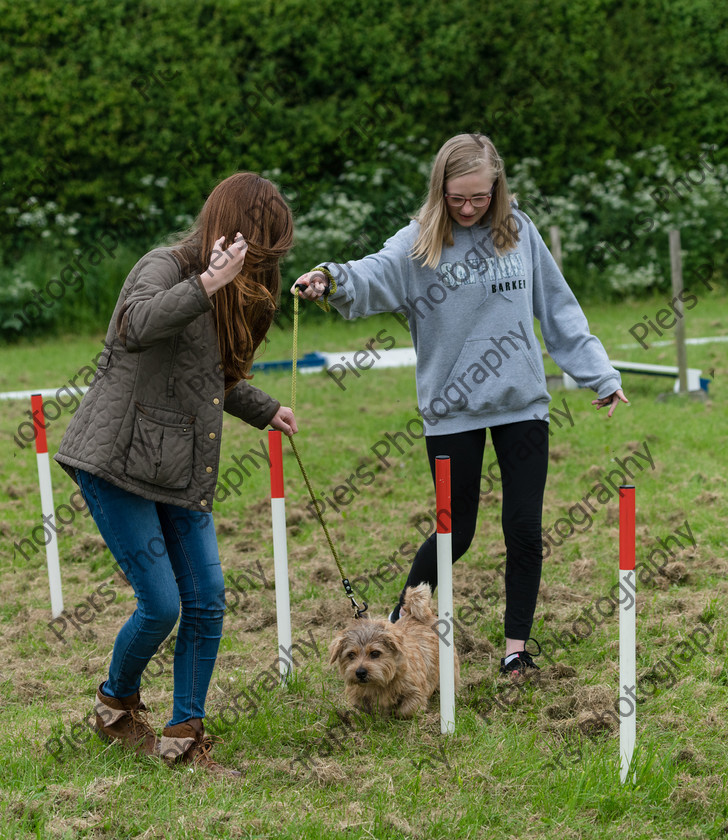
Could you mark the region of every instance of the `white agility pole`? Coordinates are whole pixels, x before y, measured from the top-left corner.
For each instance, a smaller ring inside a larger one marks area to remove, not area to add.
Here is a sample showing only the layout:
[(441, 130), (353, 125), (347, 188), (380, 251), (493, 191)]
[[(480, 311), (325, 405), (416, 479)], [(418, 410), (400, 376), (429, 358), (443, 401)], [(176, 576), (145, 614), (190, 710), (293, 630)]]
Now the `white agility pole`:
[(31, 396), (32, 415), (35, 428), (35, 439), (40, 491), (43, 528), (47, 536), (50, 528), (50, 539), (46, 543), (46, 554), (50, 591), (52, 618), (58, 618), (64, 610), (58, 548), (57, 533), (53, 500), (49, 458), (43, 410), (43, 396), (37, 393)]
[(449, 456), (436, 456), (436, 496), (438, 601), (439, 653), (441, 734), (450, 734), (454, 732), (455, 724), (454, 650), (453, 615), (452, 558), (450, 460)]
[(279, 657), (279, 667), (282, 683), (286, 682), (293, 668), (288, 563), (286, 523), (281, 434), (280, 430), (268, 430), (270, 461), (271, 501), (274, 560), (274, 570)]
[[(618, 702), (620, 723), (620, 783), (626, 782), (633, 755), (636, 739), (636, 585), (635, 576), (635, 486), (620, 486), (619, 569), (619, 585), (622, 594), (631, 593), (632, 598), (620, 597), (619, 624), (619, 649), (620, 697)], [(631, 780), (636, 781), (634, 772)]]

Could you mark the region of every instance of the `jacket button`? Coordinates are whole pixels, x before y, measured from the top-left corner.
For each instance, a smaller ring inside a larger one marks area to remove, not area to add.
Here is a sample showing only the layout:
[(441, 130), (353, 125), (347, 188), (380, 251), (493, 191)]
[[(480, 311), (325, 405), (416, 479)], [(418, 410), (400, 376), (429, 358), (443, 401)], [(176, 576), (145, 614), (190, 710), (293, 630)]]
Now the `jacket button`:
[(216, 405), (218, 405), (220, 402), (219, 398), (214, 398), (213, 400), (213, 404)]
[(216, 434), (214, 432), (210, 432), (209, 434), (209, 438), (211, 439), (215, 439), (216, 438)]
[(205, 468), (207, 473), (211, 473), (213, 470), (213, 468), (209, 466), (208, 466)]
[(206, 499), (202, 499), (200, 502), (201, 506), (207, 506), (207, 501)]

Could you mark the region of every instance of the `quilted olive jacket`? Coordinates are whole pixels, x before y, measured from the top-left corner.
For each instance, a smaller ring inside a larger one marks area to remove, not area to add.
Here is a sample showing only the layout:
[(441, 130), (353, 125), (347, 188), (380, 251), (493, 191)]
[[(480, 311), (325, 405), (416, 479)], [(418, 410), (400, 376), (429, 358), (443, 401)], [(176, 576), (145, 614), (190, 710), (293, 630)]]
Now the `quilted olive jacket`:
[(169, 248), (159, 248), (147, 254), (134, 266), (122, 289), (109, 328), (95, 378), (68, 427), (55, 458), (75, 480), (74, 468), (79, 468), (145, 498), (203, 511), (212, 510), (219, 465), (223, 410), (263, 430), (281, 404), (243, 380), (225, 395), (223, 371), (219, 352), (212, 303), (197, 275), (183, 277), (179, 262)]

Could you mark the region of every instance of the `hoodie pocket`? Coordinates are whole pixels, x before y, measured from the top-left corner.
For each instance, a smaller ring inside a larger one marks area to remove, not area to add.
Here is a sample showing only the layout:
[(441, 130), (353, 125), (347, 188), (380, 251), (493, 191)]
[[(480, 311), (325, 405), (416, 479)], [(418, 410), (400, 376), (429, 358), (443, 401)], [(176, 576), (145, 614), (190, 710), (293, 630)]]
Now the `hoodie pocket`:
[(458, 390), (467, 400), (467, 413), (517, 411), (527, 407), (546, 394), (544, 378), (531, 354), (531, 350), (522, 343), (501, 340), (495, 343), (490, 339), (468, 339), (465, 343), (447, 379), (448, 386), (457, 385)]
[(125, 471), (127, 476), (170, 489), (182, 489), (188, 486), (192, 477), (194, 446), (194, 417), (185, 417), (176, 412), (137, 404), (130, 449), (127, 456)]

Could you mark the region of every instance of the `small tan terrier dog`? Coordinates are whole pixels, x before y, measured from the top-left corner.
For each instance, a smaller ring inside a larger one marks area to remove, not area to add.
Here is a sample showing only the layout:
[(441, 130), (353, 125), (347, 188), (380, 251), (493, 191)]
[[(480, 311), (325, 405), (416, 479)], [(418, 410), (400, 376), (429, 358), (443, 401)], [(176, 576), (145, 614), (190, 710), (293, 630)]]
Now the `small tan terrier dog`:
[[(348, 702), (356, 708), (371, 712), (391, 713), (400, 718), (410, 718), (417, 711), (425, 708), (429, 699), (439, 684), (439, 638), (435, 628), (438, 620), (432, 610), (430, 586), (425, 583), (407, 589), (399, 620), (394, 624), (385, 619), (356, 619), (333, 640), (330, 650), (330, 664), (336, 663), (345, 682), (345, 691)], [(457, 652), (454, 652), (456, 688), (459, 681), (459, 663)]]

